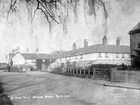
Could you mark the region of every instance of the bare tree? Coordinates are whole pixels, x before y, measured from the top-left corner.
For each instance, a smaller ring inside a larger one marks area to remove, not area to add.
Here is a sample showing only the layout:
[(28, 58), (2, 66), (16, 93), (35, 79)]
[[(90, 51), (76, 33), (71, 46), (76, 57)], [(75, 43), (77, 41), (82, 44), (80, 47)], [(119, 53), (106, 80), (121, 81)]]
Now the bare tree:
[[(35, 14), (36, 16), (36, 11), (41, 11), (43, 13), (46, 18), (46, 19), (49, 24), (50, 29), (51, 29), (52, 24), (56, 23), (57, 24), (61, 24), (63, 25), (63, 29), (66, 33), (67, 29), (67, 23), (69, 19), (70, 13), (73, 13), (75, 17), (75, 20), (77, 20), (78, 15), (77, 11), (79, 6), (79, 3), (82, 1), (84, 2), (84, 8), (88, 8), (88, 10), (84, 12), (88, 12), (91, 16), (92, 15), (96, 17), (96, 13), (98, 8), (102, 8), (103, 10), (105, 20), (107, 20), (108, 14), (105, 3), (103, 0), (15, 0), (11, 0), (10, 5), (8, 12), (8, 14), (9, 16), (9, 13), (16, 12), (17, 8), (16, 7), (17, 3), (26, 3), (28, 9), (34, 9), (30, 11), (33, 11), (32, 19), (31, 20), (33, 21)], [(29, 8), (31, 7), (36, 7), (34, 8)]]

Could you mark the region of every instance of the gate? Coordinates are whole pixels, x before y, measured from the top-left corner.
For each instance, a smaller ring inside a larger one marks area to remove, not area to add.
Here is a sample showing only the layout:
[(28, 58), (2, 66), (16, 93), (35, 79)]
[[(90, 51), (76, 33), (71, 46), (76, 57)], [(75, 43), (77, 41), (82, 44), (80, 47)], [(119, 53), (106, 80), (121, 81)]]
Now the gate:
[(110, 80), (111, 72), (109, 68), (93, 68), (93, 76), (96, 78), (107, 80)]

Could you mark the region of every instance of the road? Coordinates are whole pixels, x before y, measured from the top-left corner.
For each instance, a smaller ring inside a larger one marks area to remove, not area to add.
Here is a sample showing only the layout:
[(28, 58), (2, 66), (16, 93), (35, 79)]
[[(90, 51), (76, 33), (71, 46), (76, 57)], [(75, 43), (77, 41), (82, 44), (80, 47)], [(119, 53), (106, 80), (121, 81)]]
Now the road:
[(105, 86), (98, 84), (95, 83), (95, 80), (83, 79), (81, 78), (71, 77), (59, 75), (48, 73), (42, 72), (38, 72), (18, 73), (12, 73), (0, 72), (0, 79), (3, 83), (3, 86), (6, 92), (14, 103), (14, 105), (139, 105), (140, 101), (140, 90), (134, 89), (121, 88), (115, 87)]

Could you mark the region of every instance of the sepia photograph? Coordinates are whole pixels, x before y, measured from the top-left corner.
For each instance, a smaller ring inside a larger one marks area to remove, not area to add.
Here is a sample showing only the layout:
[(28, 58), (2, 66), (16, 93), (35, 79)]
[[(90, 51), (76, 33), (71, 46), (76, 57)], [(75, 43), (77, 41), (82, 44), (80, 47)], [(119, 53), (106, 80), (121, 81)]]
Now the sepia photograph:
[(140, 0), (0, 0), (0, 105), (140, 105)]

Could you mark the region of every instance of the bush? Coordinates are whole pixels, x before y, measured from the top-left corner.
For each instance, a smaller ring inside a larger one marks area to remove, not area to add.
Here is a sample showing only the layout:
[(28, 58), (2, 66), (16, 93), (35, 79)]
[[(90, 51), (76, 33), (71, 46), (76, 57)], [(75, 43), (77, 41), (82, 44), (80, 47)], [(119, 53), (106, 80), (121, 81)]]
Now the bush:
[(1, 94), (0, 97), (0, 105), (13, 105), (12, 101), (10, 99), (7, 95), (3, 94)]
[(4, 95), (4, 90), (2, 86), (2, 83), (0, 83), (0, 105), (13, 105), (13, 104), (9, 97), (5, 94)]

